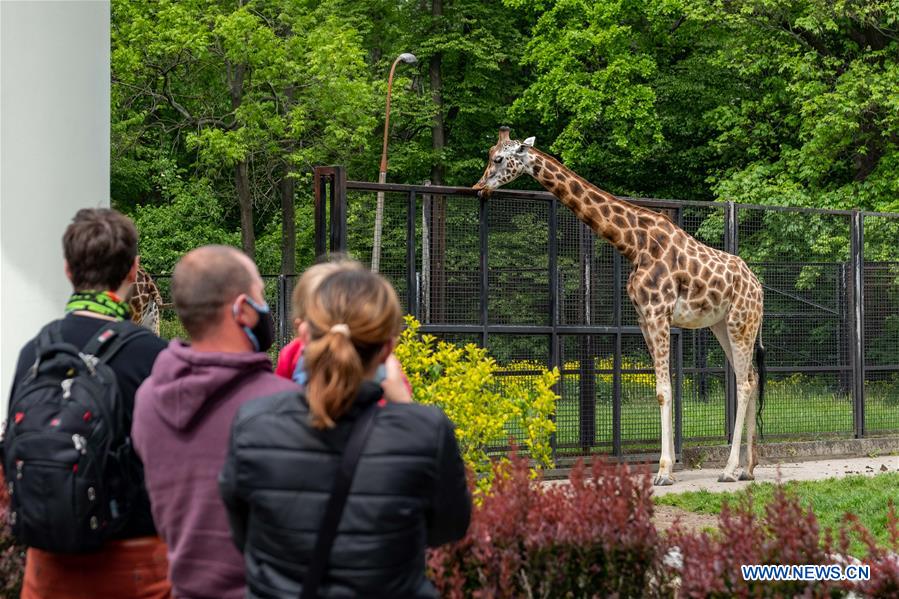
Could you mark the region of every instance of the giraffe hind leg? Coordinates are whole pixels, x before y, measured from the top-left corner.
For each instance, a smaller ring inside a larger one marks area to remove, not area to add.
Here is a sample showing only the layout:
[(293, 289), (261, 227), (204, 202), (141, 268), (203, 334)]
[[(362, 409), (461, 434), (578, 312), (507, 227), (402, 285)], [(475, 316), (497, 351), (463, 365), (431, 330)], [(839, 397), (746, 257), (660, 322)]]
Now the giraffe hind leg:
[[(755, 423), (746, 422), (750, 402), (754, 405), (754, 394), (756, 387), (756, 378), (752, 371), (752, 358), (755, 339), (755, 331), (750, 332), (746, 323), (735, 321), (728, 317), (727, 328), (727, 338), (730, 344), (732, 362), (737, 388), (737, 407), (730, 454), (724, 471), (719, 479), (720, 482), (734, 482), (738, 479), (736, 471), (740, 461), (741, 440), (744, 424), (747, 430), (747, 454), (753, 454), (753, 441), (751, 437), (755, 432)], [(747, 477), (752, 475), (751, 469), (754, 468), (753, 455), (747, 455)], [(754, 418), (754, 414), (748, 414), (748, 418)]]

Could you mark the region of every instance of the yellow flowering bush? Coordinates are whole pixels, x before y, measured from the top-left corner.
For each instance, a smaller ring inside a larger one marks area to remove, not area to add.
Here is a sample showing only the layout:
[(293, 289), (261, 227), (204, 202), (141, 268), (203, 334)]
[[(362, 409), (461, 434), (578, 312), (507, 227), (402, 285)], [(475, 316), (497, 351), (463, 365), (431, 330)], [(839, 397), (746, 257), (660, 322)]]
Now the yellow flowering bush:
[(501, 369), (486, 350), (473, 344), (461, 346), (437, 340), (433, 335), (419, 335), (419, 322), (410, 316), (406, 316), (407, 327), (401, 335), (395, 352), (411, 384), (415, 401), (440, 407), (455, 425), (457, 437), (464, 460), (478, 476), (478, 489), (489, 489), (493, 470), (487, 448), (507, 444), (511, 436), (539, 466), (551, 466), (550, 438), (555, 429), (553, 418), (558, 397), (551, 389), (560, 377), (557, 370), (548, 371), (542, 364), (531, 367), (537, 374), (526, 377), (507, 377), (496, 375)]

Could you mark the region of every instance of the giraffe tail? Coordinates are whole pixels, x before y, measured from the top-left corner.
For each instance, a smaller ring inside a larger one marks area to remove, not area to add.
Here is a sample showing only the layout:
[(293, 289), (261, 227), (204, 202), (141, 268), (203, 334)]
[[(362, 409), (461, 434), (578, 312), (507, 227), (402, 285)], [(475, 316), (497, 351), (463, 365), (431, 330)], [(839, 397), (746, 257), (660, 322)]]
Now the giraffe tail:
[(762, 415), (763, 407), (766, 376), (765, 355), (765, 348), (762, 341), (761, 326), (760, 326), (756, 343), (755, 356), (757, 365), (758, 383), (758, 399), (756, 415), (756, 422), (757, 436), (760, 440), (762, 436)]

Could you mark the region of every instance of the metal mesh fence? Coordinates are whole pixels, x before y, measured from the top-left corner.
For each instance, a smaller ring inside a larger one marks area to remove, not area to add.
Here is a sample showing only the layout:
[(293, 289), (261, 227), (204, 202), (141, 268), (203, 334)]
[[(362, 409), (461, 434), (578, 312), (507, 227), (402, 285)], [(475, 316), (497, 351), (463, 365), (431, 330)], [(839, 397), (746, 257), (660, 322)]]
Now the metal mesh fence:
[(864, 403), (865, 430), (869, 435), (899, 430), (899, 261), (895, 258), (899, 249), (899, 219), (883, 215), (867, 214), (863, 216), (863, 240), (865, 260), (863, 274), (865, 289), (863, 304)]
[[(550, 195), (537, 192), (504, 192), (483, 203), (466, 189), (390, 185), (380, 187), (385, 193), (380, 272), (395, 285), (404, 308), (421, 321), (422, 330), (450, 343), (487, 345), (503, 376), (529, 380), (529, 364), (560, 368), (555, 447), (558, 454), (658, 452), (660, 422), (653, 367), (626, 290), (631, 265)], [(766, 439), (801, 439), (899, 432), (899, 215), (789, 209), (694, 202), (668, 203), (668, 215), (687, 232), (709, 246), (739, 254), (763, 283), (765, 294), (763, 333), (768, 369), (763, 425)], [(672, 330), (671, 355), (678, 446), (727, 442), (736, 397), (722, 349), (709, 330)], [(345, 250), (365, 264), (371, 261), (377, 184), (347, 184)], [(272, 307), (280, 347), (292, 337), (289, 296), (296, 277), (265, 277), (267, 299)], [(163, 336), (184, 335), (172, 309), (164, 309), (162, 321)], [(165, 301), (170, 301), (168, 276), (156, 276)], [(509, 432), (514, 438), (521, 433), (514, 425)]]

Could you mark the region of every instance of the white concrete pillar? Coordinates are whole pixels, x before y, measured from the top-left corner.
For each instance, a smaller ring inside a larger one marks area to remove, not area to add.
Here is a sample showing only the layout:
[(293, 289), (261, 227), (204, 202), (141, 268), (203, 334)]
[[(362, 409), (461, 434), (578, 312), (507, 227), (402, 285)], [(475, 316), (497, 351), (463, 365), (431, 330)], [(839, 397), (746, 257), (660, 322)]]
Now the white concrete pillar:
[(61, 316), (70, 288), (64, 274), (61, 238), (65, 228), (78, 208), (109, 205), (110, 87), (110, 1), (4, 1), (0, 2), (0, 209), (0, 411), (0, 422), (5, 418), (7, 400), (20, 347), (51, 319)]

